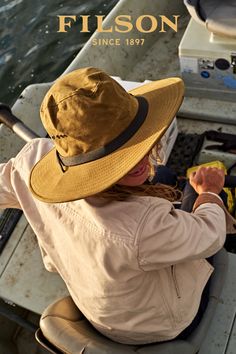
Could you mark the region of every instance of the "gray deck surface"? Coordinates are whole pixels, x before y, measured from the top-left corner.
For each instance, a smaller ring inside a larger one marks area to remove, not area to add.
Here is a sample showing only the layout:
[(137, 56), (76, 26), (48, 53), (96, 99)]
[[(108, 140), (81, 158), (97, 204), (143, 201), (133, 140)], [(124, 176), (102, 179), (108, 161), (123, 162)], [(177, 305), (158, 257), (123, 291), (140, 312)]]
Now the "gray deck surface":
[(236, 278), (235, 274), (236, 266), (236, 255), (229, 253), (229, 264), (228, 273), (224, 288), (222, 293), (221, 300), (217, 307), (213, 322), (208, 332), (199, 354), (236, 354), (236, 320), (235, 322), (236, 314)]
[[(137, 81), (154, 80), (171, 76), (180, 76), (178, 57), (178, 46), (189, 18), (186, 12), (182, 12), (179, 30), (175, 35), (172, 31), (164, 36), (157, 33), (148, 47), (143, 48), (143, 53), (139, 47), (139, 53), (134, 52), (135, 48), (113, 48), (105, 48), (94, 47), (92, 51), (90, 47), (78, 56), (77, 62), (72, 63), (69, 69), (70, 70), (83, 66), (94, 66), (102, 68), (112, 75), (119, 76), (124, 80)], [(222, 300), (219, 304), (217, 309), (216, 314), (199, 354), (236, 354), (236, 326), (235, 322), (236, 306), (236, 279), (235, 275), (236, 265), (236, 255), (229, 254), (229, 269), (228, 278), (222, 294)], [(196, 98), (186, 97), (179, 113), (186, 118), (202, 119), (209, 120), (201, 123), (197, 120), (192, 120), (183, 119), (179, 120), (179, 129), (182, 131), (193, 131), (197, 132), (205, 130), (209, 128), (222, 128), (222, 124), (211, 124), (208, 122), (216, 119), (216, 115), (219, 120), (235, 124), (236, 103), (226, 103), (222, 101), (216, 101), (205, 98)], [(14, 354), (13, 349), (7, 350), (4, 343), (12, 339), (18, 347), (18, 354), (39, 354), (43, 353), (35, 343), (33, 335), (22, 329), (12, 329), (11, 324), (0, 318), (0, 328), (5, 328), (6, 332), (1, 329), (0, 334), (0, 354)], [(142, 14), (142, 5), (146, 9), (143, 13), (154, 13), (154, 9), (151, 10), (155, 3), (150, 0), (144, 2), (139, 4), (139, 10)], [(222, 131), (236, 133), (236, 126), (225, 125)], [(16, 145), (16, 141), (19, 141), (19, 148), (22, 143), (19, 139), (9, 139), (9, 135), (5, 142)], [(29, 114), (27, 124), (33, 129), (37, 130), (34, 126), (32, 119), (32, 114)], [(25, 118), (25, 107), (23, 111), (16, 114), (21, 118)], [(38, 102), (33, 105), (36, 112), (38, 112)], [(184, 1), (177, 0), (176, 3), (179, 7)], [(133, 5), (133, 16), (138, 8)], [(170, 6), (174, 6), (175, 2), (169, 2)], [(136, 0), (129, 0), (129, 2), (134, 4)], [(176, 13), (171, 8), (169, 13)], [(123, 13), (129, 13), (124, 8)], [(161, 0), (158, 4), (162, 4)], [(45, 93), (41, 93), (42, 97)]]

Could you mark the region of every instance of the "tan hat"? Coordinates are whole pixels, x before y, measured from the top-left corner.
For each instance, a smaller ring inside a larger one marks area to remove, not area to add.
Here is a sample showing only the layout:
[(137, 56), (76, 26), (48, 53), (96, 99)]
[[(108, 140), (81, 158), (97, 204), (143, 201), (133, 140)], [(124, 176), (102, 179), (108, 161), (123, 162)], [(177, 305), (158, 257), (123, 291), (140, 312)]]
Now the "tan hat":
[(106, 189), (114, 184), (131, 170), (147, 153), (162, 136), (172, 121), (182, 102), (184, 91), (184, 86), (181, 78), (170, 78), (149, 83), (135, 89), (127, 93), (115, 80), (99, 69), (93, 68), (79, 69), (59, 78), (50, 89), (44, 98), (41, 108), (41, 116), (44, 126), (55, 145), (32, 169), (30, 177), (30, 190), (36, 198), (46, 202), (63, 202), (75, 200), (96, 194)]

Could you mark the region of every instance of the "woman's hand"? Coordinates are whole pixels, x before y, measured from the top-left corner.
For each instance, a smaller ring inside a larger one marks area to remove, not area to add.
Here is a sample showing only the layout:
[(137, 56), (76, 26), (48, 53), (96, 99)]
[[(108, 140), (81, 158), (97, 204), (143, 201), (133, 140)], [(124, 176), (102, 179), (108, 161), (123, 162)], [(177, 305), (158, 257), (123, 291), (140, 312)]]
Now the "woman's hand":
[(218, 194), (219, 194), (223, 188), (224, 185), (225, 175), (224, 171), (218, 168), (212, 167), (199, 167), (196, 172), (193, 172), (190, 176), (190, 180), (189, 180), (191, 185), (199, 195), (204, 192), (212, 192)]

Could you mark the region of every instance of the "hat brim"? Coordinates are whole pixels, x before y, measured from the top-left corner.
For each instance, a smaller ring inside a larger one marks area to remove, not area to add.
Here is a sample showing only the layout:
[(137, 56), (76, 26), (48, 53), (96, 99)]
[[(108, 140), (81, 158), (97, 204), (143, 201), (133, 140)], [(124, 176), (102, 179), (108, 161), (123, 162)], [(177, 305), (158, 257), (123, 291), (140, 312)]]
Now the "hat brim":
[(114, 184), (130, 171), (148, 152), (152, 147), (163, 135), (171, 123), (182, 102), (184, 93), (184, 86), (181, 78), (171, 78), (157, 81), (143, 85), (128, 92), (136, 96), (140, 95), (145, 97), (149, 104), (148, 114), (144, 122), (138, 131), (134, 134), (130, 140), (117, 150), (106, 156), (94, 161), (66, 168), (66, 172), (63, 172), (58, 162), (55, 147), (51, 150), (33, 167), (30, 177), (30, 189), (34, 196), (41, 201), (54, 203), (65, 202), (81, 199), (98, 193), (108, 188)]

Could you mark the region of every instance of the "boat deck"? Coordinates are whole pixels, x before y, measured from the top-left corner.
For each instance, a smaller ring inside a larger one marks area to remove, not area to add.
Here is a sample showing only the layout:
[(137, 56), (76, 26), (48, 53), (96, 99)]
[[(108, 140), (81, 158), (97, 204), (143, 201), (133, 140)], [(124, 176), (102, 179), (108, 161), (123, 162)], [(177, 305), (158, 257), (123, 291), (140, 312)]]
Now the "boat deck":
[[(79, 67), (90, 66), (97, 66), (111, 74), (124, 80), (140, 82), (174, 76), (180, 76), (178, 56), (178, 47), (189, 18), (181, 0), (173, 2), (168, 2), (169, 13), (181, 13), (178, 33), (169, 32), (164, 34), (156, 33), (145, 38), (145, 45), (141, 48), (129, 47), (106, 47), (92, 46), (90, 41), (78, 55), (66, 71), (70, 71)], [(45, 271), (40, 256), (34, 234), (22, 216), (13, 234), (0, 258), (0, 297), (7, 299), (38, 314), (50, 303), (57, 298), (66, 294), (65, 286), (58, 277)], [(201, 133), (206, 130), (211, 129), (236, 134), (235, 114), (236, 110), (236, 103), (230, 102), (210, 100), (206, 98), (186, 97), (178, 115), (178, 125), (179, 131), (190, 133)], [(209, 334), (203, 344), (200, 354), (235, 354), (236, 330), (235, 318), (236, 308), (236, 283), (234, 271), (236, 267), (236, 254), (229, 254), (229, 272), (225, 287), (222, 294), (222, 300), (218, 306), (215, 318), (209, 330)], [(51, 83), (35, 85), (27, 88), (13, 107), (13, 112), (33, 130), (40, 135), (44, 134), (39, 115), (39, 106)], [(14, 350), (7, 351), (4, 343), (11, 340), (18, 345), (18, 354), (30, 353), (35, 354), (41, 353), (33, 340), (33, 335), (15, 326), (11, 332), (11, 324), (7, 321), (0, 317), (0, 323), (8, 330), (0, 332), (0, 354), (14, 354)], [(144, 13), (163, 13), (162, 5), (165, 1), (158, 2), (160, 9), (156, 9), (157, 5), (151, 0), (147, 0), (137, 6), (137, 0), (122, 0), (114, 10), (134, 16), (138, 16)], [(0, 142), (1, 162), (7, 160), (18, 152), (24, 143), (3, 126), (0, 130)], [(234, 159), (231, 153), (220, 155), (230, 164)], [(113, 10), (107, 18), (107, 26), (114, 16)], [(40, 315), (34, 315), (34, 320), (36, 324)], [(102, 37), (103, 33), (93, 35)], [(28, 313), (30, 320), (33, 313)]]
[(224, 288), (222, 292), (221, 299), (217, 306), (216, 312), (206, 337), (198, 354), (235, 354), (236, 342), (236, 292), (235, 294), (236, 286), (236, 279), (235, 275), (236, 263), (236, 255), (229, 253), (229, 262), (227, 278), (225, 282)]

